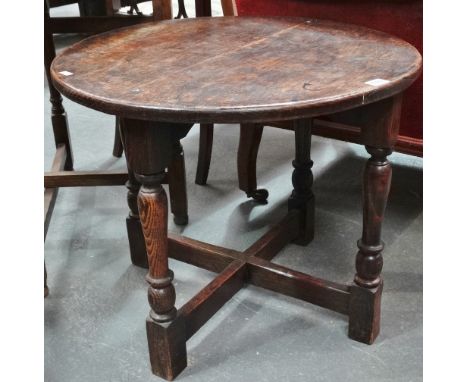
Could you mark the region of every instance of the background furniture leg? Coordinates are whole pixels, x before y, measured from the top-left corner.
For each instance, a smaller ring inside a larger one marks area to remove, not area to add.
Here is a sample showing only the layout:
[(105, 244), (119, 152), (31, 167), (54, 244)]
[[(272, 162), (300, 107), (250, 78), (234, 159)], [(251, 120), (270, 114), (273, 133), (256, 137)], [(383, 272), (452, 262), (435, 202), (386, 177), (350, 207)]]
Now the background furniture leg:
[(118, 158), (122, 157), (123, 153), (123, 146), (121, 137), (120, 132), (119, 123), (119, 119), (117, 116), (115, 119), (115, 134), (114, 139), (113, 156)]
[(185, 161), (183, 147), (178, 140), (174, 145), (173, 158), (168, 168), (168, 180), (170, 200), (171, 210), (174, 216), (174, 223), (177, 225), (186, 225), (188, 222), (188, 208), (186, 180)]
[(133, 171), (129, 168), (128, 173), (129, 175), (129, 179), (126, 184), (128, 190), (127, 195), (127, 201), (130, 211), (128, 216), (126, 219), (126, 224), (130, 250), (130, 255), (132, 264), (145, 268), (148, 268), (148, 262), (144, 237), (139, 214), (137, 200), (138, 194), (141, 185), (136, 179)]
[(292, 181), (294, 189), (288, 203), (289, 210), (298, 209), (301, 211), (301, 231), (298, 237), (294, 242), (300, 245), (306, 245), (312, 241), (314, 237), (314, 228), (315, 198), (312, 191), (313, 179), (313, 175), (311, 169), (314, 162), (310, 159), (312, 119), (305, 119), (303, 120), (298, 120), (294, 122), (295, 134), (295, 159), (293, 162), (294, 172), (293, 170)]
[(49, 289), (47, 283), (47, 273), (45, 263), (44, 261), (44, 298), (48, 296), (49, 294)]
[(154, 21), (163, 20), (170, 20), (173, 18), (172, 7), (172, 1), (170, 0), (152, 0), (153, 18)]
[(64, 170), (70, 171), (73, 170), (73, 154), (69, 134), (69, 130), (67, 118), (62, 102), (62, 96), (53, 85), (51, 80), (50, 69), (51, 64), (56, 55), (55, 47), (53, 39), (53, 35), (48, 29), (48, 27), (50, 18), (49, 9), (46, 1), (45, 4), (45, 10), (44, 53), (44, 66), (49, 87), (50, 97), (50, 101), (52, 105), (51, 112), (51, 116), (53, 131), (56, 147), (63, 143), (66, 147), (67, 155)]
[(212, 15), (211, 2), (211, 0), (195, 0), (195, 9), (196, 17), (208, 17)]
[(251, 197), (259, 203), (267, 203), (268, 193), (267, 189), (257, 189), (256, 164), (259, 147), (261, 141), (263, 129), (263, 125), (253, 124), (240, 124), (240, 134), (237, 160), (238, 176), (239, 188), (245, 192), (249, 198)]
[(195, 183), (199, 185), (206, 185), (208, 175), (210, 166), (212, 150), (213, 140), (213, 124), (200, 124), (200, 132), (199, 145), (198, 160), (196, 176)]
[(238, 15), (236, 1), (232, 0), (221, 0), (221, 4), (224, 16), (236, 16)]
[(86, 0), (79, 0), (79, 4), (80, 14), (83, 16), (105, 16), (107, 13), (107, 8), (106, 1)]
[(188, 18), (188, 17), (185, 6), (184, 0), (178, 0), (178, 12), (176, 17), (175, 18), (175, 19)]

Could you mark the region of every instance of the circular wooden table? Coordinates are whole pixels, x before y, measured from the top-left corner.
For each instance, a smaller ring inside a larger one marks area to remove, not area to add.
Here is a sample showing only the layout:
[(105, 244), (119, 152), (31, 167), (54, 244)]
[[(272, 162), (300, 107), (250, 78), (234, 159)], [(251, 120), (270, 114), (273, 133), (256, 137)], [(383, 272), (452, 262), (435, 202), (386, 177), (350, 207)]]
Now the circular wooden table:
[[(68, 98), (97, 110), (119, 116), (132, 189), (128, 196), (132, 215), (142, 229), (138, 232), (128, 230), (131, 247), (141, 247), (140, 263), (148, 261), (148, 295), (151, 311), (146, 323), (153, 373), (171, 380), (186, 367), (186, 341), (227, 301), (247, 282), (322, 306), (349, 316), (349, 337), (371, 344), (379, 333), (382, 259), (381, 227), (391, 180), (391, 167), (387, 159), (395, 143), (398, 133), (402, 92), (420, 75), (421, 57), (415, 48), (401, 40), (379, 32), (356, 26), (311, 19), (283, 18), (201, 18), (147, 24), (117, 30), (89, 38), (65, 50), (54, 60), (51, 69), (54, 86)], [(169, 236), (167, 232), (167, 199), (161, 183), (174, 152), (180, 152), (179, 140), (186, 135), (193, 123), (259, 123), (274, 120), (294, 120), (296, 148), (292, 181), (293, 189), (286, 218), (244, 252), (217, 247), (186, 238)], [(371, 156), (364, 171), (363, 190), (363, 231), (356, 259), (356, 275), (353, 284), (343, 285), (320, 279), (275, 264), (269, 261), (290, 241), (305, 245), (313, 239), (314, 196), (312, 190), (310, 147), (312, 118), (351, 109), (357, 125), (361, 127), (361, 139)], [(175, 308), (175, 295), (172, 272), (168, 268), (168, 256), (220, 273), (218, 277), (179, 310)]]

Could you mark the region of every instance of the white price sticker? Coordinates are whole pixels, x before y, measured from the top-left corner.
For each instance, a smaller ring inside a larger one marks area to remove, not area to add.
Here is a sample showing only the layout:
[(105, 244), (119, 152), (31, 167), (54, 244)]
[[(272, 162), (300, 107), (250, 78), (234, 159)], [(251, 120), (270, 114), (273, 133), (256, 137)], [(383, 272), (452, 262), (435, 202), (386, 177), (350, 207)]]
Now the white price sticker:
[(390, 81), (383, 79), (378, 78), (366, 82), (364, 83), (373, 86), (380, 86), (389, 83)]

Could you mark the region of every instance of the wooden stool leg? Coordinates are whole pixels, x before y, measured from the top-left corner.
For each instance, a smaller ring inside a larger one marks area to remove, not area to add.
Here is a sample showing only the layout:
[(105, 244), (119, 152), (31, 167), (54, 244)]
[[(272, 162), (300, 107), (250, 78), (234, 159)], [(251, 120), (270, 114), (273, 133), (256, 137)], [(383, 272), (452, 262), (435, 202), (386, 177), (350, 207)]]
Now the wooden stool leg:
[(391, 153), (390, 149), (375, 148), (366, 146), (367, 151), (372, 155), (366, 165), (363, 182), (363, 230), (362, 237), (358, 242), (359, 250), (356, 257), (356, 274), (354, 279), (355, 285), (351, 290), (349, 326), (349, 337), (358, 341), (371, 344), (379, 334), (380, 326), (380, 306), (383, 283), (380, 276), (383, 265), (382, 251), (384, 247), (381, 237), (382, 224), (391, 182), (392, 169), (387, 157)]
[(263, 125), (249, 124), (240, 124), (240, 134), (237, 160), (238, 176), (239, 188), (247, 194), (247, 197), (251, 197), (260, 203), (267, 203), (268, 193), (267, 189), (257, 189), (256, 165), (258, 152), (263, 130)]
[(115, 134), (114, 139), (113, 156), (118, 158), (122, 157), (123, 153), (123, 146), (120, 133), (119, 123), (119, 119), (120, 118), (116, 117), (115, 122)]
[(187, 191), (186, 180), (185, 161), (183, 148), (179, 141), (174, 144), (173, 159), (168, 168), (168, 180), (170, 200), (171, 210), (174, 216), (174, 223), (178, 225), (186, 225), (188, 222), (188, 210)]
[(292, 177), (292, 181), (294, 189), (288, 203), (289, 210), (294, 209), (298, 209), (302, 212), (301, 221), (301, 231), (294, 243), (302, 245), (306, 245), (312, 241), (314, 237), (314, 226), (315, 198), (312, 191), (313, 179), (313, 175), (311, 169), (314, 163), (310, 158), (312, 119), (300, 120), (294, 122), (295, 134), (295, 159), (293, 162), (294, 169)]
[(197, 169), (195, 183), (199, 185), (206, 185), (208, 175), (210, 166), (212, 152), (213, 138), (213, 124), (200, 124), (200, 129), (199, 148)]

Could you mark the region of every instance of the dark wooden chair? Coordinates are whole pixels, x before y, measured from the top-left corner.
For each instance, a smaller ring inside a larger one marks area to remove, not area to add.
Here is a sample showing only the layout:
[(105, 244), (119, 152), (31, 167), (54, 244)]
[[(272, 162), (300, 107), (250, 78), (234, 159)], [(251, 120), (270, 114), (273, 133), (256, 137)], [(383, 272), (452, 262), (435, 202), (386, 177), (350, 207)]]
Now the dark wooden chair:
[[(172, 6), (170, 0), (152, 0), (154, 12), (152, 16), (132, 16), (124, 17), (111, 15), (103, 16), (69, 17), (50, 17), (48, 0), (44, 0), (44, 63), (50, 94), (52, 125), (56, 147), (56, 151), (51, 170), (44, 175), (44, 241), (46, 236), (59, 188), (68, 187), (126, 185), (130, 194), (137, 192), (138, 188), (135, 181), (125, 172), (73, 171), (73, 156), (66, 113), (62, 103), (62, 97), (52, 84), (50, 73), (50, 66), (56, 54), (53, 35), (59, 33), (75, 33), (92, 34), (104, 32), (116, 28), (133, 25), (139, 23), (172, 18)], [(187, 201), (185, 177), (185, 167), (182, 146), (176, 149), (176, 155), (166, 174), (166, 181), (169, 185), (171, 207), (175, 223), (181, 225), (186, 224), (188, 219), (187, 210)], [(130, 213), (127, 219), (127, 229), (131, 230), (137, 220), (138, 212), (136, 205), (129, 203)], [(44, 295), (48, 294), (46, 279), (46, 271), (44, 268)], [(130, 248), (133, 262), (133, 253), (135, 249)], [(63, 1), (61, 5), (69, 4)], [(118, 137), (120, 142), (120, 133)]]
[[(224, 15), (253, 16), (297, 16), (329, 19), (341, 22), (358, 24), (394, 35), (408, 41), (422, 53), (422, 0), (340, 0), (336, 1), (326, 0), (222, 0)], [(423, 156), (422, 80), (422, 75), (405, 93), (402, 109), (400, 133), (395, 149), (400, 152), (417, 156)], [(238, 156), (238, 168), (239, 188), (258, 201), (265, 202), (268, 195), (267, 190), (257, 189), (256, 178), (256, 159), (264, 125), (248, 126), (241, 126)], [(353, 116), (345, 112), (314, 120), (312, 133), (320, 136), (352, 142), (359, 142), (360, 138), (361, 128)], [(211, 148), (213, 137), (212, 127), (201, 126), (199, 154), (196, 183), (205, 185), (209, 169)], [(269, 126), (292, 130), (292, 122), (268, 122)]]

